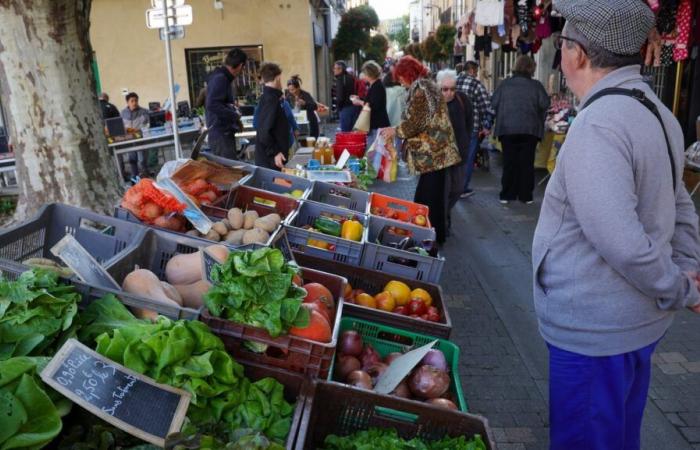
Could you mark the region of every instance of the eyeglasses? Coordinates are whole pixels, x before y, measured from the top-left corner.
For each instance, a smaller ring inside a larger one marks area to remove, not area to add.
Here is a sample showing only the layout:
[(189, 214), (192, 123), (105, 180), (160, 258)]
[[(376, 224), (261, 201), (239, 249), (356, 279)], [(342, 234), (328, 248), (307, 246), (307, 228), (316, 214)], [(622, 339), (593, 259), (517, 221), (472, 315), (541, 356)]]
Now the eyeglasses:
[(456, 91), (456, 87), (442, 87), (441, 90), (443, 92), (450, 92), (450, 91), (454, 92)]
[(586, 55), (587, 51), (585, 47), (582, 43), (575, 39), (566, 36), (560, 35), (558, 36), (557, 36), (554, 42), (555, 49), (560, 50), (562, 49), (563, 45), (563, 41), (568, 41), (573, 42), (579, 45), (579, 46)]

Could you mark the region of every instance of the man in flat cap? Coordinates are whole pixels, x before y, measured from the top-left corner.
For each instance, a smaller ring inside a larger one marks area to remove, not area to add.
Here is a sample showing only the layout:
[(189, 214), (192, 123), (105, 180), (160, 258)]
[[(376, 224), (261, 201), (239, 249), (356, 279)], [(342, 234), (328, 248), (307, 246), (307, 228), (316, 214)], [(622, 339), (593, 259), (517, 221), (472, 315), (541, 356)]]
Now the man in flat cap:
[(700, 296), (697, 278), (700, 256), (698, 217), (682, 180), (684, 139), (678, 122), (642, 79), (640, 50), (656, 20), (644, 0), (554, 0), (554, 7), (568, 20), (557, 44), (562, 49), (562, 69), (571, 90), (580, 100), (579, 113), (570, 129), (547, 189), (533, 243), (534, 298), (541, 333), (550, 349), (549, 397), (551, 449), (639, 449), (640, 429), (649, 386), (652, 352), (673, 321), (674, 312), (687, 308), (700, 313)]

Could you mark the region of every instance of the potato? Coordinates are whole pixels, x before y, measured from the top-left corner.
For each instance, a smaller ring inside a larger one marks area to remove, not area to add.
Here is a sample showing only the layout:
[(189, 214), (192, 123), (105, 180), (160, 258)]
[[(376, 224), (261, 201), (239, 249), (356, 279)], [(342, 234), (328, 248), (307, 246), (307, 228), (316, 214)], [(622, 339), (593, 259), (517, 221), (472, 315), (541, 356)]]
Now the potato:
[(254, 224), (254, 228), (258, 228), (264, 230), (269, 233), (274, 231), (277, 227), (277, 225), (274, 221), (274, 219), (268, 219), (269, 216), (255, 220)]
[(205, 239), (213, 241), (218, 242), (222, 239), (220, 235), (217, 231), (212, 228), (204, 237)]
[(250, 244), (254, 243), (265, 244), (270, 237), (268, 233), (264, 230), (257, 228), (250, 230), (246, 231), (243, 237), (242, 244)]
[(243, 216), (244, 221), (243, 226), (244, 229), (249, 230), (254, 228), (255, 222), (259, 217), (258, 213), (254, 210), (251, 210), (246, 212)]
[(193, 229), (186, 232), (187, 235), (197, 237), (201, 237), (201, 233), (199, 233), (199, 231), (195, 229)]
[(232, 228), (230, 221), (226, 218), (225, 218), (220, 221), (227, 227), (227, 230), (231, 230)]
[(242, 243), (243, 236), (246, 232), (246, 230), (235, 230), (229, 231), (227, 235), (226, 236), (225, 241), (230, 244), (237, 245), (243, 244)]
[(262, 218), (265, 219), (273, 221), (275, 224), (275, 226), (278, 226), (282, 221), (282, 219), (280, 215), (276, 213), (271, 213)]
[(233, 230), (237, 230), (242, 228), (244, 221), (243, 216), (243, 212), (238, 208), (233, 208), (228, 211), (227, 217)]
[(228, 232), (228, 227), (222, 222), (217, 222), (213, 224), (212, 229), (217, 232), (220, 236), (225, 236)]

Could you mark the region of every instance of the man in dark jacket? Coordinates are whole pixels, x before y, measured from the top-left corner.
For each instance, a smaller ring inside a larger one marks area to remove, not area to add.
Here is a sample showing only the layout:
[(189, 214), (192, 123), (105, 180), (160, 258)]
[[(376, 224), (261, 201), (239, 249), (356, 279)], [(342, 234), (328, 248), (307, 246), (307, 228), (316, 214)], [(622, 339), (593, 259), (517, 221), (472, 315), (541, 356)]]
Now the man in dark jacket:
[(247, 60), (247, 54), (238, 48), (233, 48), (227, 55), (222, 66), (210, 73), (207, 79), (207, 86), (205, 106), (206, 110), (206, 120), (209, 131), (209, 144), (213, 154), (230, 159), (234, 159), (236, 154), (235, 133), (239, 128), (240, 116), (234, 105), (235, 97), (232, 85), (235, 76), (242, 71)]
[(256, 132), (255, 165), (277, 170), (281, 169), (287, 159), (290, 145), (289, 123), (283, 107), (284, 97), (281, 78), (282, 70), (276, 63), (264, 63), (260, 70), (260, 76), (264, 84), (263, 91), (258, 103), (257, 117), (258, 117)]
[(357, 115), (358, 108), (351, 101), (350, 96), (356, 94), (355, 85), (355, 80), (353, 76), (347, 73), (347, 67), (345, 61), (337, 61), (334, 65), (334, 73), (335, 79), (334, 84), (336, 99), (336, 107), (339, 114), (341, 132), (352, 131)]
[(109, 97), (107, 93), (101, 93), (99, 97), (99, 102), (102, 114), (103, 121), (104, 120), (112, 118), (120, 117), (120, 113), (116, 106), (109, 102)]

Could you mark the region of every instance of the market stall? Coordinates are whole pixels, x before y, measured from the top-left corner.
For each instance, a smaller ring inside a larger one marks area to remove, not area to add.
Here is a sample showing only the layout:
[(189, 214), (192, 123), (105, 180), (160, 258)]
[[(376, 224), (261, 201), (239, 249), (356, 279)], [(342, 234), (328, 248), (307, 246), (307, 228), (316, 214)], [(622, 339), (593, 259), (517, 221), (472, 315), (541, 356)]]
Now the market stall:
[[(16, 413), (0, 435), (0, 447), (24, 439), (34, 447), (64, 448), (105, 439), (124, 449), (148, 443), (157, 447), (287, 449), (344, 448), (345, 442), (374, 442), (390, 447), (415, 438), (428, 448), (491, 449), (495, 447), (487, 419), (470, 413), (459, 379), (459, 348), (449, 341), (452, 324), (439, 281), (446, 260), (438, 253), (426, 206), (335, 183), (325, 182), (230, 161), (223, 165), (206, 160), (171, 163), (155, 180), (143, 180), (127, 191), (113, 218), (62, 205), (48, 205), (35, 219), (0, 232), (0, 289), (18, 292), (0, 311), (0, 330), (21, 322), (25, 325), (13, 333), (0, 333), (0, 391), (12, 410), (35, 416), (31, 422)], [(341, 165), (330, 170), (352, 173), (357, 166), (339, 152)]]

